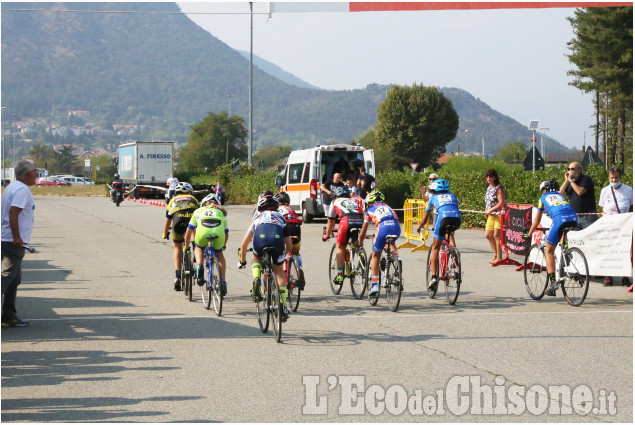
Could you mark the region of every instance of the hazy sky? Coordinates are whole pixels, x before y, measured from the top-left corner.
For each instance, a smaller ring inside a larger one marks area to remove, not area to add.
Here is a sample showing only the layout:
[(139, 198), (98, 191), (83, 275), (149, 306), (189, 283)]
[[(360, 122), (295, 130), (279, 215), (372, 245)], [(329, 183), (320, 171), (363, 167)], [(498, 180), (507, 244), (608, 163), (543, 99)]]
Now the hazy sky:
[[(568, 85), (571, 80), (566, 74), (572, 67), (567, 58), (567, 42), (573, 38), (573, 32), (566, 17), (573, 16), (574, 8), (551, 9), (381, 12), (325, 12), (254, 14), (254, 53), (311, 84), (320, 88), (338, 90), (362, 88), (371, 83), (411, 85), (415, 83), (464, 89), (496, 110), (528, 126), (531, 120), (540, 119), (540, 127), (550, 128), (545, 133), (568, 147), (582, 147), (586, 131), (586, 145), (593, 144), (593, 133), (589, 127), (594, 121), (591, 97)], [(216, 14), (193, 14), (187, 15), (196, 23), (233, 48), (248, 51), (250, 46), (250, 19), (248, 2), (199, 2), (179, 4), (183, 12), (210, 12)], [(267, 2), (254, 3), (254, 12), (267, 12)], [(480, 140), (467, 141), (469, 149), (480, 147)], [(243, 14), (223, 14), (235, 11)]]

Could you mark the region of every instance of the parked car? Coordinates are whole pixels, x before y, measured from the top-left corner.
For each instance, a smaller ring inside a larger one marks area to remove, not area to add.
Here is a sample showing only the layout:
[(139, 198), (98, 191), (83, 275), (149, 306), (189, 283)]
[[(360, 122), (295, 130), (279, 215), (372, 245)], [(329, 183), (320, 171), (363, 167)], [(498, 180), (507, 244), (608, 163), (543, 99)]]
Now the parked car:
[(71, 184), (55, 177), (41, 177), (36, 180), (36, 186), (40, 187), (41, 186), (70, 186)]
[(87, 179), (83, 177), (69, 176), (61, 176), (60, 179), (72, 185), (88, 185), (93, 184), (95, 183), (89, 180), (91, 179)]

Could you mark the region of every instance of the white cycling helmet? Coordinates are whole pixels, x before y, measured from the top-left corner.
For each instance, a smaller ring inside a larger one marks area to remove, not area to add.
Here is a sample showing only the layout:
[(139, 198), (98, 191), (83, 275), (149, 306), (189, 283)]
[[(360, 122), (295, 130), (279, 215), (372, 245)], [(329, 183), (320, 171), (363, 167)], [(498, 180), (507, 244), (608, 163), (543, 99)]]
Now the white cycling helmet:
[(193, 188), (190, 183), (184, 182), (179, 182), (176, 186), (175, 190), (177, 194), (178, 193), (192, 193), (193, 189)]
[(217, 205), (221, 205), (220, 201), (215, 193), (211, 193), (201, 200), (201, 206), (204, 206), (212, 203)]

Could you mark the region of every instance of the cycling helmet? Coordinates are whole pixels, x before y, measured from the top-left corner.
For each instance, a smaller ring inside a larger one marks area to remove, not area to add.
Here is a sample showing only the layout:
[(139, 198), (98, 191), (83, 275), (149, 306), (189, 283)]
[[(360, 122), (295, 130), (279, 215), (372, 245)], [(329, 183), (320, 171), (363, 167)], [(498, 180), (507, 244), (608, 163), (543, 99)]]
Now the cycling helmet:
[(276, 210), (279, 206), (279, 202), (274, 198), (274, 194), (270, 191), (266, 191), (262, 192), (259, 196), (257, 204), (257, 210), (260, 212), (267, 210)]
[(540, 191), (547, 190), (545, 191), (550, 192), (559, 191), (560, 186), (557, 181), (553, 180), (545, 180), (547, 181), (543, 181), (540, 185)]
[(374, 203), (376, 202), (385, 201), (385, 197), (383, 193), (379, 191), (372, 191), (372, 192), (368, 194), (366, 201), (369, 205)]
[(119, 179), (120, 177), (121, 176), (117, 173), (115, 173), (114, 176), (115, 179)]
[(340, 186), (335, 189), (334, 194), (336, 198), (343, 197), (350, 197), (350, 192), (347, 186)]
[(177, 194), (178, 193), (192, 193), (193, 189), (193, 188), (189, 183), (185, 182), (179, 182), (176, 186), (175, 190)]
[(438, 179), (432, 183), (432, 189), (436, 192), (449, 191), (450, 189), (449, 183), (444, 179)]
[(275, 194), (274, 199), (275, 199), (282, 205), (289, 205), (290, 203), (290, 198), (288, 194), (286, 192), (282, 191)]
[(205, 205), (213, 203), (213, 204), (220, 205), (221, 203), (215, 193), (211, 193), (204, 197), (201, 202), (201, 206), (205, 206)]

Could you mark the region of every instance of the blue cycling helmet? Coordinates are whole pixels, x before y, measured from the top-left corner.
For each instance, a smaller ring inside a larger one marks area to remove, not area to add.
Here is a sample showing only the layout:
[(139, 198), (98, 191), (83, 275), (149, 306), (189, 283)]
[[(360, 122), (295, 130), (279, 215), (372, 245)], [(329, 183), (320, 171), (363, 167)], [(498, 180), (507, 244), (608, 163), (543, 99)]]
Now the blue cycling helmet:
[(450, 189), (449, 183), (444, 179), (438, 179), (432, 183), (432, 190), (437, 191), (435, 192), (449, 191)]
[(343, 197), (350, 197), (350, 192), (347, 186), (340, 186), (335, 189), (334, 194), (336, 198)]

